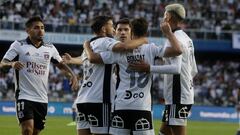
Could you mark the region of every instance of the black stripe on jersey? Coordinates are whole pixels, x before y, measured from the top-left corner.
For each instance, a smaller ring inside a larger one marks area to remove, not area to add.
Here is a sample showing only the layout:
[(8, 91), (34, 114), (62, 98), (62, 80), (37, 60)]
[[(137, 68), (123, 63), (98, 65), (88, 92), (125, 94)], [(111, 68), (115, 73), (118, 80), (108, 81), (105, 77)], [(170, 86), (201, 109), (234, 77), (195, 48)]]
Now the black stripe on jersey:
[(115, 69), (115, 73), (117, 77), (116, 78), (116, 90), (119, 86), (120, 80), (121, 80), (119, 75), (120, 69), (118, 64), (116, 64)]
[(111, 77), (112, 65), (110, 64), (105, 64), (104, 80), (103, 85), (103, 103), (110, 103), (111, 99)]
[(172, 94), (173, 98), (172, 96), (173, 100), (172, 98), (173, 101), (173, 104), (180, 104), (181, 100), (181, 88), (180, 79), (180, 75), (173, 75), (173, 81), (172, 90)]
[(58, 64), (59, 62), (55, 59), (51, 58), (51, 62), (54, 64)]
[[(16, 83), (15, 94), (15, 99), (17, 100), (19, 96), (20, 91), (19, 84), (19, 71), (17, 70), (15, 70)], [(18, 55), (12, 60), (14, 61), (18, 61), (19, 59), (19, 55)]]

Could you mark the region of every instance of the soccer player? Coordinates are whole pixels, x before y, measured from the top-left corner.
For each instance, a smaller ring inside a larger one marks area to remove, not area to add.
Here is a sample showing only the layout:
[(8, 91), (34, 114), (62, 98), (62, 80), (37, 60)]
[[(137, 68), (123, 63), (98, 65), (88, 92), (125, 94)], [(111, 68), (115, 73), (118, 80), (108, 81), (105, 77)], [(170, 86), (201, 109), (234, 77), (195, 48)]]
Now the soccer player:
[(47, 112), (48, 96), (47, 98), (48, 84), (49, 67), (51, 60), (55, 65), (66, 73), (71, 77), (72, 88), (76, 89), (78, 85), (77, 77), (74, 74), (69, 67), (61, 63), (62, 60), (57, 50), (52, 43), (44, 43), (43, 38), (45, 33), (43, 20), (39, 17), (31, 17), (26, 23), (26, 31), (28, 35), (26, 39), (18, 41), (13, 42), (0, 63), (5, 67), (10, 66), (15, 69), (15, 84), (16, 110), (18, 119), (20, 123), (22, 135), (38, 135), (43, 128), (44, 128)]
[[(97, 53), (93, 52), (90, 46), (87, 42), (84, 45), (87, 55), (90, 61), (94, 63), (102, 63), (109, 64), (116, 63), (119, 65), (120, 69), (119, 73), (120, 77), (120, 83), (118, 88), (116, 91), (116, 98), (114, 102), (114, 110), (111, 123), (110, 134), (117, 135), (129, 135), (131, 132), (135, 135), (143, 134), (146, 135), (153, 135), (154, 133), (152, 121), (151, 102), (150, 88), (152, 81), (151, 82), (152, 74), (142, 73), (136, 72), (129, 70), (128, 65), (131, 63), (135, 63), (141, 61), (145, 61), (153, 64), (155, 57), (161, 57), (170, 55), (175, 56), (181, 54), (181, 50), (178, 44), (177, 40), (171, 31), (170, 26), (166, 23), (162, 23), (161, 27), (163, 31), (173, 46), (165, 48), (158, 47), (153, 43), (146, 44), (142, 44), (137, 48), (127, 52), (121, 53), (115, 53), (111, 51)], [(142, 18), (138, 19), (134, 19), (131, 24), (132, 24), (132, 34), (133, 40), (140, 38), (146, 38), (147, 34), (148, 24), (146, 20)]]
[[(157, 65), (153, 65), (149, 66), (148, 64), (144, 63), (132, 65), (130, 67), (136, 71), (150, 72), (153, 73), (160, 73), (164, 74), (164, 88), (165, 108), (162, 125), (160, 131), (159, 135), (186, 135), (186, 130), (187, 118), (189, 114), (191, 107), (194, 102), (193, 78), (198, 72), (195, 60), (193, 43), (189, 36), (182, 30), (181, 30), (179, 26), (184, 19), (186, 15), (185, 14), (185, 10), (183, 6), (179, 4), (170, 4), (165, 7), (164, 21), (169, 23), (173, 31), (181, 46), (182, 52), (180, 56), (169, 58), (164, 58), (165, 64), (161, 66)], [(169, 41), (166, 41), (165, 46), (166, 47), (170, 46)], [(177, 74), (171, 74), (170, 71), (177, 72)]]
[[(108, 134), (109, 130), (109, 126), (111, 106), (111, 102), (114, 97), (115, 86), (112, 80), (113, 69), (111, 64), (103, 65), (105, 64), (90, 64), (91, 60), (87, 59), (85, 50), (81, 56), (82, 57), (75, 58), (65, 55), (64, 58), (66, 63), (77, 64), (83, 64), (84, 76), (82, 85), (78, 94), (77, 100), (76, 100), (78, 112), (77, 121), (78, 135), (99, 134)], [(96, 37), (92, 38), (90, 41), (91, 46), (94, 51), (99, 53), (105, 51), (125, 51), (134, 48), (143, 43), (146, 42), (146, 38), (137, 39), (139, 40), (134, 40), (123, 43), (112, 38), (111, 38), (114, 32), (112, 18), (107, 16), (99, 16), (94, 19), (91, 27)]]
[(131, 40), (131, 24), (129, 19), (125, 18), (121, 19), (117, 22), (116, 23), (115, 38), (120, 41), (124, 43), (130, 40)]

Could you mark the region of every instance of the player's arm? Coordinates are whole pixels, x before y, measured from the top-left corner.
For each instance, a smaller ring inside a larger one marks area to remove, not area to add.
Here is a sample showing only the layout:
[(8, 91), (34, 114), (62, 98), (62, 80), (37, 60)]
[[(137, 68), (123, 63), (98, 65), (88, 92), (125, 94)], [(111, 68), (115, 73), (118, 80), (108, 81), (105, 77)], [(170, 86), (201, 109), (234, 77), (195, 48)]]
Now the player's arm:
[(172, 32), (171, 28), (169, 24), (165, 22), (162, 22), (160, 28), (161, 26), (161, 29), (163, 33), (169, 41), (171, 45), (171, 46), (166, 47), (164, 54), (164, 57), (172, 57), (177, 56), (182, 54), (182, 49), (180, 45), (180, 43)]
[(90, 42), (89, 41), (85, 41), (87, 42), (84, 42), (84, 49), (88, 58), (89, 62), (91, 63), (100, 64), (104, 64), (102, 59), (100, 55), (100, 54), (93, 52), (93, 51), (90, 46)]
[(126, 43), (119, 42), (112, 47), (112, 51), (115, 52), (123, 52), (132, 50), (142, 45), (143, 44), (148, 43), (148, 39), (145, 37), (141, 37), (143, 38), (135, 39), (131, 40), (126, 42)]
[(24, 63), (23, 63), (19, 61), (11, 61), (5, 58), (4, 57), (1, 61), (1, 66), (2, 68), (7, 67), (11, 67), (15, 69), (20, 70), (24, 67)]
[(1, 59), (1, 64), (3, 68), (6, 67), (11, 67), (18, 70), (22, 69), (24, 67), (24, 63), (23, 63), (19, 61), (13, 61), (18, 55), (19, 53), (18, 52), (19, 48), (18, 47), (20, 46), (18, 41), (16, 41), (12, 43), (10, 47), (5, 54), (2, 60)]
[(76, 76), (70, 68), (70, 67), (65, 64), (62, 62), (55, 64), (65, 75), (68, 79), (69, 77), (71, 87), (73, 90), (77, 90), (79, 85), (78, 86), (78, 81)]
[(149, 64), (144, 62), (144, 61), (139, 62), (141, 63), (130, 64), (129, 67), (132, 70), (140, 72), (154, 73), (167, 74), (180, 74), (181, 70), (181, 62), (180, 58), (174, 58), (175, 60), (175, 62), (169, 65), (149, 65)]
[(72, 57), (70, 54), (66, 53), (64, 53), (64, 55), (62, 57), (64, 63), (67, 64), (72, 64), (81, 65), (83, 61), (82, 62), (81, 56), (76, 57)]

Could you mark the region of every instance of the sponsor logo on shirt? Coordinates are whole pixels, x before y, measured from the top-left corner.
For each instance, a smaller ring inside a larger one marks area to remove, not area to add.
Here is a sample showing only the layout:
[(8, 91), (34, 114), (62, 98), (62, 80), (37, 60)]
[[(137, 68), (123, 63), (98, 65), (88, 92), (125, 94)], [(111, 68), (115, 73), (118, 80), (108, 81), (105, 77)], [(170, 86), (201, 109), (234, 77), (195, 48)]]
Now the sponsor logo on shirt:
[(47, 67), (46, 65), (35, 63), (37, 62), (27, 62), (26, 67), (27, 65), (27, 72), (32, 73), (34, 73), (36, 75), (45, 75)]

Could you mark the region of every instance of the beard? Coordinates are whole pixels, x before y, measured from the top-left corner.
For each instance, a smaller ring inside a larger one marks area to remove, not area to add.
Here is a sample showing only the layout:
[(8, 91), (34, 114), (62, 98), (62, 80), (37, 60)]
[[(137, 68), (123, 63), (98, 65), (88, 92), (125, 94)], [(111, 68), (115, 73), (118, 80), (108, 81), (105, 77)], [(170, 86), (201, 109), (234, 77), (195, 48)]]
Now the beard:
[(44, 38), (42, 37), (44, 36), (37, 36), (35, 37), (34, 38), (34, 39), (40, 42), (41, 41), (42, 42)]

